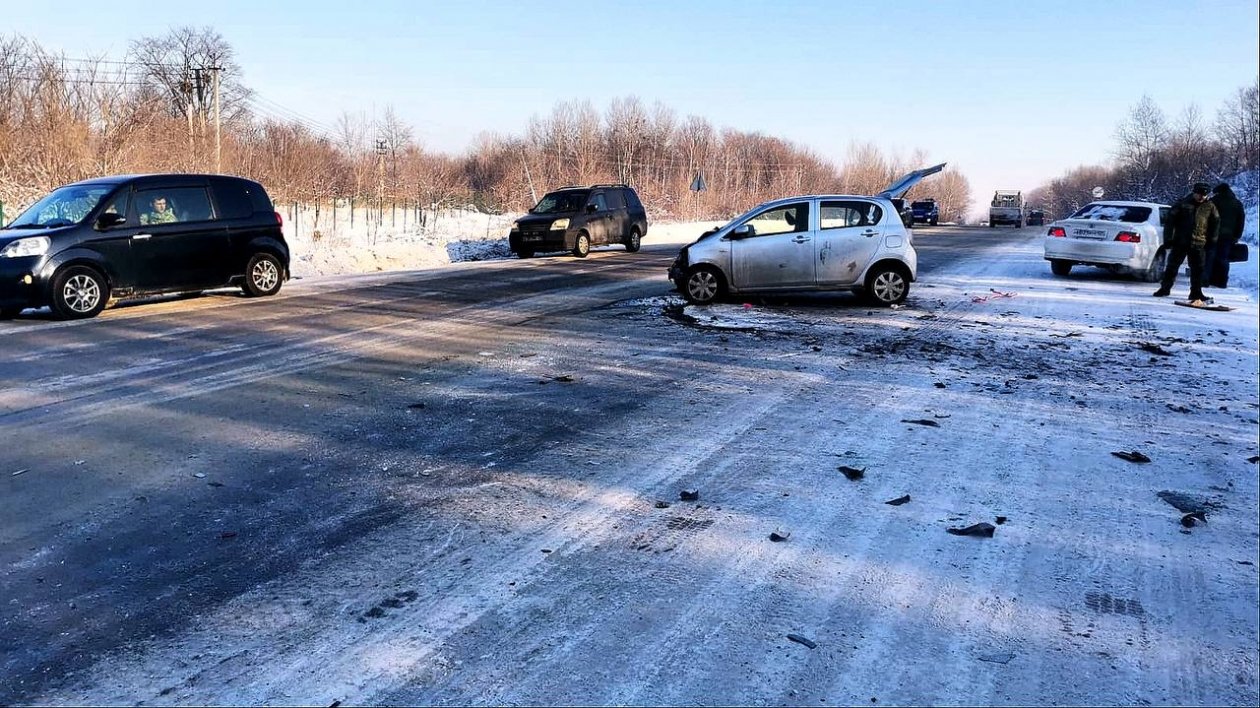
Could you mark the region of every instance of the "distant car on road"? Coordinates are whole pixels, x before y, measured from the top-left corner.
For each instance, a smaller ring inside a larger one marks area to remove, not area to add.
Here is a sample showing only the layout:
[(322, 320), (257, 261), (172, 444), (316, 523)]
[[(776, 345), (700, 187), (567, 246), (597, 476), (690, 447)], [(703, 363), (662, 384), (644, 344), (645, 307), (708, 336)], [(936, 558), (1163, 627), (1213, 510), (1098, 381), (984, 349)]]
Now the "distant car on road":
[(1100, 201), (1088, 204), (1066, 219), (1052, 223), (1044, 239), (1044, 258), (1050, 262), (1052, 272), (1058, 276), (1068, 276), (1074, 264), (1089, 265), (1105, 268), (1114, 272), (1133, 274), (1149, 282), (1157, 282), (1163, 273), (1168, 253), (1163, 243), (1163, 228), (1170, 206), (1152, 202)]
[(918, 223), (926, 223), (933, 226), (937, 225), (939, 218), (939, 208), (935, 199), (930, 198), (917, 201), (911, 203), (912, 217), (913, 222)]
[(914, 223), (913, 212), (909, 202), (903, 198), (894, 198), (890, 200), (893, 205), (903, 224), (908, 228), (913, 228)]
[(704, 306), (730, 293), (850, 290), (862, 293), (877, 304), (892, 305), (904, 301), (916, 276), (917, 260), (910, 233), (892, 202), (924, 177), (942, 170), (943, 164), (910, 173), (875, 196), (837, 195), (794, 196), (763, 203), (682, 249), (669, 270), (669, 277), (690, 303)]
[(103, 177), (61, 186), (31, 206), (0, 231), (0, 319), (15, 317), (23, 308), (48, 306), (63, 320), (96, 317), (112, 300), (148, 294), (198, 291), (236, 284), (249, 296), (275, 295), (289, 276), (289, 249), (281, 231), (281, 220), (263, 186), (248, 179), (220, 175), (168, 174)]
[(1041, 210), (1031, 210), (1027, 213), (1026, 224), (1029, 226), (1044, 226), (1044, 212)]
[(1017, 190), (997, 190), (994, 194), (989, 212), (988, 226), (992, 228), (999, 224), (1012, 224), (1017, 228), (1021, 228), (1024, 224), (1023, 201), (1022, 193)]
[(645, 210), (635, 190), (626, 184), (598, 184), (587, 187), (569, 187), (549, 192), (528, 213), (514, 224), (509, 234), (509, 248), (521, 258), (530, 258), (538, 252), (553, 251), (569, 251), (576, 257), (585, 258), (592, 247), (611, 244), (623, 244), (628, 252), (640, 251), (642, 237), (646, 235), (648, 224)]

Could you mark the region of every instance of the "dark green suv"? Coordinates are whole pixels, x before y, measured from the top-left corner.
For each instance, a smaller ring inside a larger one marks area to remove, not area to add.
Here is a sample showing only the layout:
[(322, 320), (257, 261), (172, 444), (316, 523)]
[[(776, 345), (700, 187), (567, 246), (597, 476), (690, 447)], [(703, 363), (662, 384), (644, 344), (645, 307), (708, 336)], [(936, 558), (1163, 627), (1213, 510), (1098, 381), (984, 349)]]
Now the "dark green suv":
[(580, 258), (585, 257), (592, 247), (613, 244), (623, 244), (628, 252), (637, 252), (648, 226), (645, 210), (633, 188), (623, 184), (599, 184), (588, 187), (569, 187), (549, 192), (528, 213), (514, 224), (509, 235), (510, 250), (522, 258), (532, 257), (536, 252), (567, 251)]

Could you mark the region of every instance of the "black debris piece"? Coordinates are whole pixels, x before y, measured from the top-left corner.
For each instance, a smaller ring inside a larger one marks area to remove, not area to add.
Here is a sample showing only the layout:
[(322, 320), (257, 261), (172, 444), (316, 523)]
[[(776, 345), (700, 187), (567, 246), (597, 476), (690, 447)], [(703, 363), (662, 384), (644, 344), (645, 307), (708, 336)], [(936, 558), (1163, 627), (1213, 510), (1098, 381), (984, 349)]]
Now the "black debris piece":
[(552, 376), (552, 380), (559, 382), (567, 383), (576, 381), (574, 377), (566, 374), (567, 375)]
[(682, 490), (680, 493), (680, 500), (685, 501), (697, 501), (699, 498), (699, 494), (698, 490)]
[(1154, 343), (1144, 342), (1139, 344), (1140, 349), (1147, 352), (1161, 356), (1168, 357), (1172, 356), (1172, 353), (1168, 351), (1161, 346)]
[(980, 655), (979, 660), (992, 663), (1007, 664), (1016, 657), (1013, 653), (1006, 652), (1004, 653), (996, 653)]
[(655, 508), (660, 509), (665, 509), (670, 508), (670, 504), (668, 502), (660, 500), (655, 503)]
[(1195, 524), (1196, 521), (1206, 524), (1206, 514), (1202, 511), (1195, 511), (1184, 515), (1181, 519), (1181, 525), (1187, 528), (1192, 528)]
[(803, 636), (795, 634), (787, 634), (786, 638), (794, 642), (802, 645), (810, 649), (814, 649), (817, 647), (817, 643)]
[(999, 525), (1003, 525), (1008, 520), (1006, 516), (997, 516), (995, 519), (995, 523)]
[(1169, 403), (1165, 405), (1170, 411), (1178, 413), (1186, 414), (1191, 413), (1191, 409), (1183, 405)]
[(426, 404), (422, 402), (416, 402), (418, 403), (413, 403), (407, 406), (407, 408), (413, 410), (417, 410), (426, 408)]
[(964, 528), (951, 528), (947, 529), (948, 533), (961, 536), (994, 537), (995, 526), (986, 522), (981, 522)]
[(934, 386), (939, 389), (943, 389), (947, 387), (947, 384), (946, 384), (942, 382), (936, 382), (935, 381)]
[(856, 481), (863, 478), (866, 470), (866, 468), (856, 468), (845, 465), (842, 465), (837, 468), (848, 479), (852, 481)]
[(1248, 462), (1254, 464), (1258, 462), (1260, 462), (1260, 456), (1253, 456), (1247, 459)]
[(778, 531), (776, 530), (769, 535), (770, 540), (773, 542), (786, 542), (790, 537), (790, 532), (784, 531)]
[(1135, 450), (1133, 451), (1115, 451), (1111, 452), (1112, 455), (1124, 460), (1136, 463), (1150, 463), (1152, 459), (1140, 452)]
[(1211, 500), (1181, 492), (1167, 491), (1157, 492), (1158, 497), (1184, 514), (1199, 512), (1215, 511), (1220, 508), (1220, 504)]
[(899, 506), (905, 504), (911, 501), (911, 496), (907, 494), (897, 498), (884, 502), (888, 505)]
[(940, 427), (939, 423), (933, 420), (927, 419), (903, 419), (899, 422), (910, 424), (920, 425), (930, 427)]

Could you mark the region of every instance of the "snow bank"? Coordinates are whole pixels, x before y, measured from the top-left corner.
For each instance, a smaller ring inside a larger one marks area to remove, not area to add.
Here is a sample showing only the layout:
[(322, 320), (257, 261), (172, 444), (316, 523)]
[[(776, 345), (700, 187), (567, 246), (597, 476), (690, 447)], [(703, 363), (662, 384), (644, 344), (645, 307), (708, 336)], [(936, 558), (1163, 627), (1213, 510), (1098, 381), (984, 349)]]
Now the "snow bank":
[[(321, 209), (317, 212), (312, 206), (282, 207), (284, 234), (291, 248), (293, 276), (303, 277), (429, 268), (459, 262), (512, 258), (507, 237), (512, 224), (522, 214), (487, 214), (470, 208), (420, 212), (412, 209), (386, 209), (382, 211), (360, 208)], [(662, 224), (650, 223), (643, 244), (654, 245), (690, 242), (706, 230), (723, 222), (684, 222)]]

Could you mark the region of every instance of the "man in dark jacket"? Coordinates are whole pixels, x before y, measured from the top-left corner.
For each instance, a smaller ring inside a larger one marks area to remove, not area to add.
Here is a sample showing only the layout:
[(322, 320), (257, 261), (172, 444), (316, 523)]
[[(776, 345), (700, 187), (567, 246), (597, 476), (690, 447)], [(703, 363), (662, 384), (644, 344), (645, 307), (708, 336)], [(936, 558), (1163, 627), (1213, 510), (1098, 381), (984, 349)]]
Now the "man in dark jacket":
[(1202, 291), (1202, 284), (1205, 250), (1215, 243), (1218, 235), (1220, 218), (1216, 206), (1207, 198), (1210, 188), (1208, 184), (1200, 182), (1194, 184), (1191, 194), (1177, 201), (1171, 208), (1165, 223), (1164, 242), (1169, 250), (1167, 265), (1160, 287), (1154, 294), (1157, 298), (1169, 295), (1183, 261), (1189, 259), (1190, 273), (1190, 291), (1189, 300), (1192, 305), (1200, 306), (1204, 304), (1205, 297)]
[(1243, 231), (1245, 218), (1245, 209), (1228, 184), (1222, 183), (1213, 188), (1214, 195), (1212, 199), (1219, 213), (1219, 233), (1215, 249), (1208, 257), (1205, 267), (1204, 281), (1207, 286), (1218, 288), (1227, 288), (1230, 266), (1230, 256), (1232, 248), (1238, 241)]

